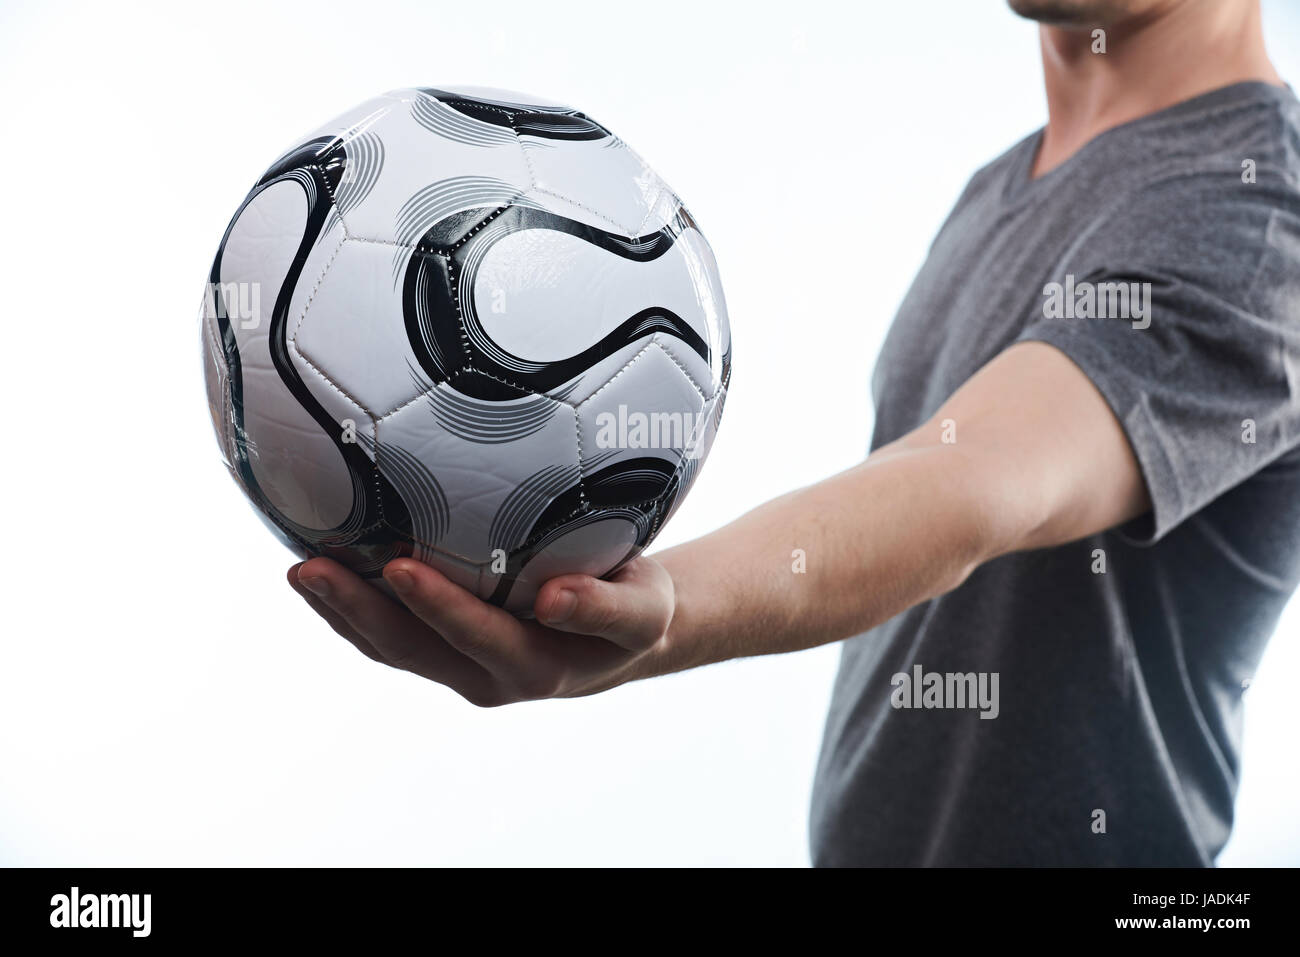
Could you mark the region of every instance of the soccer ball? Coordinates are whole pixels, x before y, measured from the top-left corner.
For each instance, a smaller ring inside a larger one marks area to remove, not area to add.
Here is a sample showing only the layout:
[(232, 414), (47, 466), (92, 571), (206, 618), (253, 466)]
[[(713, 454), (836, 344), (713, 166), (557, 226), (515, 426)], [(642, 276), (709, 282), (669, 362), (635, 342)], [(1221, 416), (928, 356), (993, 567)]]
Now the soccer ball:
[(326, 555), (375, 580), (390, 559), (413, 555), (479, 596), (517, 613), (529, 612), (540, 584), (561, 573), (608, 574), (647, 547), (691, 487), (716, 433), (730, 376), (730, 332), (715, 260), (700, 230), (677, 196), (621, 139), (583, 113), (524, 94), (467, 89), (402, 89), (364, 103), (289, 149), (258, 180), (225, 231), (205, 289), (202, 328), (206, 386), (215, 429), (229, 471), (274, 532), (301, 556)]

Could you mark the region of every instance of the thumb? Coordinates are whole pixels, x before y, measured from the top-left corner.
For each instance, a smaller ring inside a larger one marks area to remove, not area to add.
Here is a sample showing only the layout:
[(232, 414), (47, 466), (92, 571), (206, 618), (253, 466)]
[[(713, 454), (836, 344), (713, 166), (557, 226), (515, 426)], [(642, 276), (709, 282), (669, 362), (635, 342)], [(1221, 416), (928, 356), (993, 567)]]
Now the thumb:
[(671, 621), (674, 606), (672, 581), (666, 570), (653, 560), (638, 558), (618, 571), (610, 581), (583, 575), (566, 575), (548, 581), (539, 592), (533, 607), (538, 621), (556, 630), (604, 638), (630, 651), (641, 651), (650, 647), (664, 635)]

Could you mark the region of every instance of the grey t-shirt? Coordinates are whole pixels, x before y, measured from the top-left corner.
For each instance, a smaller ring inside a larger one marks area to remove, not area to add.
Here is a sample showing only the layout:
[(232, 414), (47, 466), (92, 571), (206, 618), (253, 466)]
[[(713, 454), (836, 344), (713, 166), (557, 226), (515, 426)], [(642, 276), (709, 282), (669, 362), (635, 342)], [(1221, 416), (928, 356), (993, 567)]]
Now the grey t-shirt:
[(1034, 134), (974, 175), (937, 237), (887, 336), (874, 373), (875, 449), (924, 423), (965, 380), (1013, 342), (1038, 339), (1059, 348), (1088, 375), (1123, 424), (1155, 507), (1130, 525), (1063, 546), (1005, 556), (978, 568), (963, 585), (845, 643), (816, 776), (811, 817), (812, 856), (816, 865), (1211, 865), (1229, 835), (1238, 780), (1243, 695), (1281, 610), (1300, 578), (1300, 104), (1290, 89), (1247, 82), (1220, 89), (1103, 133), (1038, 180), (1029, 177), (1040, 134)]

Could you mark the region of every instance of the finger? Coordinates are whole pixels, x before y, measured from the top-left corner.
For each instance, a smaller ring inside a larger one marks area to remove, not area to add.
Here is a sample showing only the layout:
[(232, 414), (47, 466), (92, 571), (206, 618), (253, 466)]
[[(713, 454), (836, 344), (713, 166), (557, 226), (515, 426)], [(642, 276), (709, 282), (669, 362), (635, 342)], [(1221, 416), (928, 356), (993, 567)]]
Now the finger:
[(302, 564), (298, 573), (299, 582), (338, 615), (378, 652), (385, 663), (450, 687), (472, 701), (485, 700), (489, 695), (490, 678), (483, 669), (452, 647), (418, 618), (341, 565), (328, 559), (316, 558)]
[(531, 637), (523, 624), (511, 614), (482, 600), (429, 566), (411, 559), (397, 559), (385, 566), (384, 577), (411, 612), (439, 633), (449, 644), (493, 674), (506, 677), (525, 675), (541, 667)]
[(641, 651), (653, 645), (666, 631), (672, 615), (673, 590), (671, 579), (666, 570), (655, 561), (636, 560), (623, 567), (610, 581), (583, 575), (566, 575), (549, 580), (539, 591), (534, 608), (538, 620), (549, 627), (568, 632), (601, 637), (631, 651)]
[(315, 595), (300, 584), (298, 580), (298, 573), (302, 563), (298, 563), (290, 568), (287, 575), (288, 582), (295, 591), (334, 631), (347, 640), (370, 659), (383, 663), (384, 659), (373, 646), (357, 632), (337, 613)]

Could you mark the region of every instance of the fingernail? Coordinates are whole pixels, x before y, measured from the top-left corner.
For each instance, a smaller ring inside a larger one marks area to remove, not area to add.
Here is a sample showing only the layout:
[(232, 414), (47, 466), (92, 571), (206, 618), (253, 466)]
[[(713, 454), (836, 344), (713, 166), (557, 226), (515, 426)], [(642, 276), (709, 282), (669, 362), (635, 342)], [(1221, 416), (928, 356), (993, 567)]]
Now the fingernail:
[(324, 598), (328, 597), (330, 590), (328, 582), (322, 578), (316, 577), (310, 577), (299, 580), (300, 584), (319, 597)]
[(568, 589), (561, 589), (552, 601), (547, 617), (547, 621), (557, 624), (565, 622), (572, 616), (577, 604), (577, 598), (576, 593)]
[(407, 571), (403, 569), (394, 569), (386, 573), (386, 577), (391, 586), (397, 591), (404, 592), (411, 590), (414, 586), (414, 580), (412, 575)]

